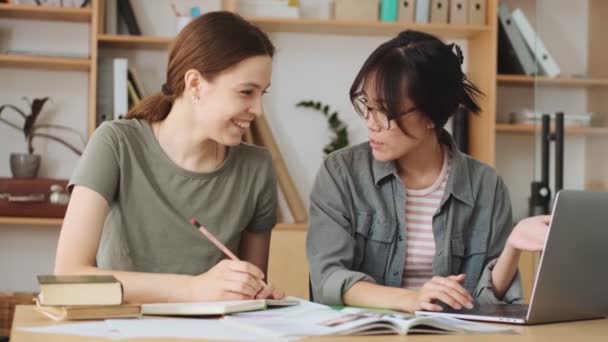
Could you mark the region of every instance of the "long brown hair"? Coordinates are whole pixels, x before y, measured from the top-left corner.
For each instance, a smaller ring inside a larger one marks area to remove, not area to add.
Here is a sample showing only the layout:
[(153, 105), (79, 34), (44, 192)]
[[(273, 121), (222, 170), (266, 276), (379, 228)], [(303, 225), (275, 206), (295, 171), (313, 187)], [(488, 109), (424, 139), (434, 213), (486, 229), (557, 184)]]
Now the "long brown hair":
[(166, 118), (170, 111), (173, 103), (185, 91), (184, 76), (189, 69), (196, 69), (208, 81), (212, 81), (215, 76), (227, 69), (250, 57), (266, 55), (272, 57), (275, 49), (267, 35), (257, 27), (253, 25), (238, 15), (230, 12), (221, 11), (206, 14), (194, 20), (181, 30), (173, 43), (169, 54), (166, 79), (161, 91), (144, 99), (127, 112), (126, 118), (136, 118), (145, 119), (151, 122), (160, 121)]

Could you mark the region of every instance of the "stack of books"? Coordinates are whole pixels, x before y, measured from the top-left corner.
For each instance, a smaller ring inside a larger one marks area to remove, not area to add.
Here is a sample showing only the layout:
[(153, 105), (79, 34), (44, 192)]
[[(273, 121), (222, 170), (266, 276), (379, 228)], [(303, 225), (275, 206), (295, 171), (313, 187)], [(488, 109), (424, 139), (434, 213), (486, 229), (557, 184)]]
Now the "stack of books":
[(123, 291), (121, 283), (114, 277), (110, 275), (66, 275), (62, 276), (42, 275), (38, 277), (40, 292), (35, 300), (36, 304), (35, 310), (55, 320), (80, 320), (135, 317), (139, 317), (141, 313), (141, 305), (123, 303)]

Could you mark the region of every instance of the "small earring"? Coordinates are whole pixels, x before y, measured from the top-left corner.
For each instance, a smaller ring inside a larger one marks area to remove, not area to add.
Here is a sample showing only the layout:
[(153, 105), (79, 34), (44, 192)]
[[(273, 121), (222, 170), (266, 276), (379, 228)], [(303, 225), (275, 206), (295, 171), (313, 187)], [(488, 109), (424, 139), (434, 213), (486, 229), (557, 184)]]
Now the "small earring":
[(193, 95), (193, 101), (195, 102), (199, 102), (200, 98), (199, 96), (195, 95)]

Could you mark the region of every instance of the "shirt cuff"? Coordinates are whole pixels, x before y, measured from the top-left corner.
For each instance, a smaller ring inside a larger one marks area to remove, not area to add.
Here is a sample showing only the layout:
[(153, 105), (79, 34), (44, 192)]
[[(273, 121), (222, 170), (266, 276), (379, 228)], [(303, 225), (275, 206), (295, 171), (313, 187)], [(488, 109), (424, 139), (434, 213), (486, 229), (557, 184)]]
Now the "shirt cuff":
[(519, 272), (517, 272), (502, 299), (497, 298), (494, 292), (492, 277), (492, 271), (498, 259), (494, 259), (486, 265), (478, 282), (477, 287), (473, 296), (478, 304), (518, 304), (523, 303), (523, 294)]
[(356, 283), (360, 281), (367, 281), (375, 283), (374, 279), (366, 274), (359, 272), (342, 269), (333, 272), (327, 279), (322, 287), (320, 298), (314, 298), (319, 302), (326, 305), (344, 305), (342, 297), (344, 293), (352, 287)]

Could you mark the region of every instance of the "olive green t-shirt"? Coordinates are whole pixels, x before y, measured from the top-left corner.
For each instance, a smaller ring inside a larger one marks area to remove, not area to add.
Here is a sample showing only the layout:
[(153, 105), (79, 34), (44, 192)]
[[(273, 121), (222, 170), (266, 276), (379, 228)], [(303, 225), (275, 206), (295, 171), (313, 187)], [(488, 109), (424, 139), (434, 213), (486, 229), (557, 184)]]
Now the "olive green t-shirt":
[[(97, 266), (106, 269), (145, 272), (188, 274), (196, 275), (205, 272), (226, 256), (189, 222), (194, 217), (232, 251), (237, 252), (241, 234), (245, 230), (255, 232), (269, 231), (276, 225), (277, 191), (275, 175), (270, 154), (266, 149), (246, 144), (229, 147), (223, 164), (217, 170), (207, 173), (194, 173), (181, 168), (171, 161), (159, 145), (147, 121), (132, 119), (104, 123), (93, 134), (70, 181), (70, 192), (75, 185), (88, 187), (102, 195), (112, 208), (106, 219), (97, 256)], [(87, 229), (86, 222), (82, 222), (82, 229)]]

